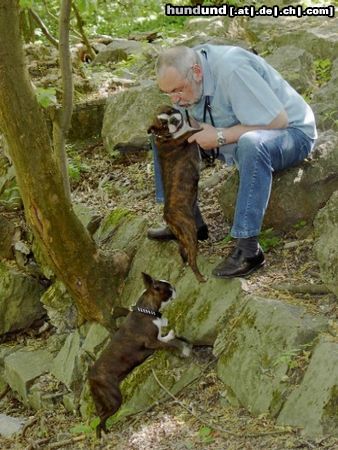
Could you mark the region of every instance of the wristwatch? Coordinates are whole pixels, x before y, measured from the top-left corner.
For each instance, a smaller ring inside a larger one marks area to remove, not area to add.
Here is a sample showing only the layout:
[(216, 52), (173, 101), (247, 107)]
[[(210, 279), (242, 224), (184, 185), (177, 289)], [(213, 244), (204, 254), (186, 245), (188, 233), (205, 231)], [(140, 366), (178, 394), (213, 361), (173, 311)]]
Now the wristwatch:
[(220, 147), (226, 144), (226, 140), (223, 134), (223, 129), (221, 128), (216, 128), (217, 132), (217, 146)]

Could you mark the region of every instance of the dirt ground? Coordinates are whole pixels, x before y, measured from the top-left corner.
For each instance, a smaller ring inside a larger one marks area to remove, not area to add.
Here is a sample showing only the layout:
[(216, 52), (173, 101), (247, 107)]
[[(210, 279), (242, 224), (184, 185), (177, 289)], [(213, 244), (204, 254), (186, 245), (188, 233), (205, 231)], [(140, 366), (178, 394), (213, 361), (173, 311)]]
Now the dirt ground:
[[(338, 449), (338, 440), (330, 436), (315, 440), (303, 438), (300, 430), (277, 427), (273, 421), (264, 415), (253, 417), (241, 407), (235, 408), (228, 405), (224, 391), (224, 385), (216, 378), (215, 363), (211, 348), (194, 348), (193, 359), (207, 367), (200, 378), (187, 388), (177, 397), (158, 404), (147, 412), (124, 420), (113, 426), (109, 433), (99, 443), (93, 431), (88, 431), (81, 417), (69, 414), (62, 406), (52, 411), (33, 411), (26, 408), (16, 400), (11, 392), (4, 393), (1, 399), (1, 412), (8, 415), (29, 417), (29, 421), (23, 432), (14, 439), (0, 438), (0, 449), (58, 449), (174, 450), (235, 450)], [(99, 140), (73, 146), (69, 150), (72, 159), (80, 168), (80, 178), (72, 181), (73, 200), (91, 207), (103, 216), (116, 207), (123, 207), (147, 217), (150, 224), (161, 223), (162, 206), (154, 203), (154, 191), (151, 155), (126, 155), (110, 158)], [(321, 284), (318, 267), (312, 252), (313, 237), (311, 228), (292, 229), (288, 234), (280, 237), (280, 241), (266, 252), (267, 266), (247, 279), (251, 291), (267, 297), (279, 298), (284, 301), (302, 305), (313, 314), (321, 314), (329, 320), (333, 331), (337, 331), (338, 306), (337, 299), (325, 290)], [(229, 232), (229, 224), (225, 224), (217, 199), (220, 184), (227, 177), (228, 169), (218, 161), (215, 166), (205, 168), (200, 176), (203, 187), (200, 194), (200, 204), (203, 215), (209, 227), (210, 237), (207, 241), (200, 243), (200, 252), (212, 259), (216, 256), (227, 255), (233, 244), (224, 239)], [(322, 293), (315, 294), (308, 289), (309, 285), (322, 287)]]

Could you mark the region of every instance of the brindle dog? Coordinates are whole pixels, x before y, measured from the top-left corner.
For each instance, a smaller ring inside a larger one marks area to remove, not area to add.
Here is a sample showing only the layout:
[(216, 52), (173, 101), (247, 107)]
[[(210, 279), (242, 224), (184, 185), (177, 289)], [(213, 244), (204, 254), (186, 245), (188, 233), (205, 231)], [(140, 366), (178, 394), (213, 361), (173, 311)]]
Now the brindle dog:
[(197, 251), (198, 247), (197, 230), (194, 214), (194, 207), (197, 201), (198, 187), (200, 168), (200, 155), (198, 145), (194, 143), (188, 143), (187, 139), (193, 134), (202, 129), (192, 117), (190, 120), (191, 126), (185, 121), (180, 111), (170, 106), (164, 106), (158, 112), (153, 123), (147, 131), (154, 135), (159, 157), (165, 194), (164, 219), (179, 242), (179, 251), (184, 262), (188, 262), (199, 282), (207, 281), (200, 272), (197, 265)]
[(142, 272), (144, 284), (146, 289), (138, 300), (136, 306), (129, 312), (125, 321), (119, 329), (113, 336), (110, 343), (90, 370), (88, 376), (90, 388), (100, 422), (96, 429), (97, 437), (101, 437), (101, 431), (107, 432), (106, 427), (106, 420), (120, 408), (122, 401), (122, 396), (119, 386), (121, 382), (134, 368), (140, 364), (157, 349), (179, 349), (183, 356), (189, 356), (190, 348), (184, 341), (175, 337), (174, 331), (170, 330), (166, 336), (162, 336), (161, 327), (167, 325), (167, 320), (161, 317), (159, 311), (166, 303), (175, 298), (175, 289), (169, 282), (162, 280), (155, 280), (149, 275)]

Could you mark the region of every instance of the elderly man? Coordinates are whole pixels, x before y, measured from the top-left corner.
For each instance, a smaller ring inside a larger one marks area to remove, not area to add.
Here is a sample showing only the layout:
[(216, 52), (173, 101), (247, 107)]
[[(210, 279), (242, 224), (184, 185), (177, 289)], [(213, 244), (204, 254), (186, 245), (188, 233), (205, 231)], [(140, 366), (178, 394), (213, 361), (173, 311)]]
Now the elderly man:
[[(240, 181), (231, 234), (237, 240), (235, 250), (213, 269), (213, 275), (222, 278), (245, 276), (264, 265), (265, 261), (264, 254), (258, 243), (258, 237), (270, 195), (273, 172), (295, 165), (307, 157), (313, 148), (317, 136), (314, 116), (310, 107), (298, 93), (262, 58), (239, 47), (227, 46), (204, 45), (193, 48), (183, 47), (175, 47), (162, 52), (157, 63), (157, 80), (160, 90), (169, 95), (174, 104), (180, 109), (184, 110), (202, 124), (202, 130), (188, 139), (195, 142), (206, 151), (219, 147), (220, 157), (228, 162), (232, 159), (238, 168)], [(148, 238), (162, 240), (175, 239), (169, 228), (148, 230)], [(199, 239), (206, 239), (208, 235), (206, 226), (196, 204), (195, 215)]]

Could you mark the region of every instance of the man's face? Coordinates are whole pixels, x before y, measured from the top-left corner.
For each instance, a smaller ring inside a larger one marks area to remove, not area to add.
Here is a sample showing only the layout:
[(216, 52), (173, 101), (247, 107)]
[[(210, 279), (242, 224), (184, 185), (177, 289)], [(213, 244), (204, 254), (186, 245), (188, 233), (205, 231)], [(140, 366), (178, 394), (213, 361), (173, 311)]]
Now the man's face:
[(173, 103), (183, 107), (188, 107), (197, 102), (201, 98), (202, 92), (202, 73), (200, 67), (197, 65), (192, 66), (184, 77), (175, 68), (171, 67), (166, 68), (161, 74), (161, 75), (157, 80), (160, 90), (170, 96)]

